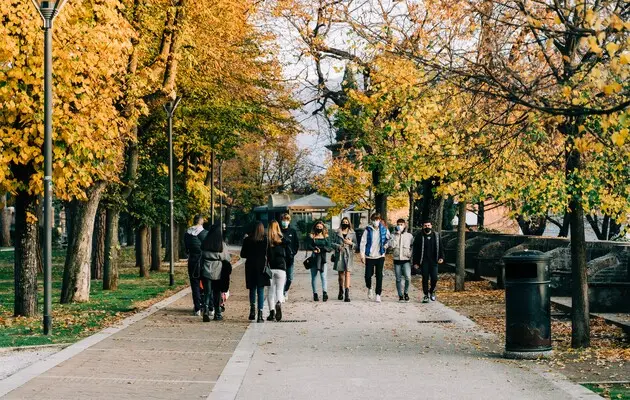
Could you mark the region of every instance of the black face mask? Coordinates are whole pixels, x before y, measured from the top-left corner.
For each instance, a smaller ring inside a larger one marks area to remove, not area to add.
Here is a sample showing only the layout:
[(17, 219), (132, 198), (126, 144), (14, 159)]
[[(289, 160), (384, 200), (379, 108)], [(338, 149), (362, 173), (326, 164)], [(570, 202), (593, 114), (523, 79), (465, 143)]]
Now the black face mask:
[(316, 233), (318, 234), (323, 232), (323, 229), (319, 228), (315, 228), (315, 233)]
[(423, 229), (424, 233), (429, 234), (431, 233), (432, 229), (430, 228), (425, 228)]
[(343, 224), (341, 225), (342, 229), (347, 229), (351, 226), (348, 224)]

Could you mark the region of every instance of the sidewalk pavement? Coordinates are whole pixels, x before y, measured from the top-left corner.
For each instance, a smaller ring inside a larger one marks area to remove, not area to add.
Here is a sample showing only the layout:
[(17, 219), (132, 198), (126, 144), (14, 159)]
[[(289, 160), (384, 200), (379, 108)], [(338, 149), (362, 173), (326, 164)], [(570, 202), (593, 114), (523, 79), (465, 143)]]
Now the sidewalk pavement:
[(186, 296), (149, 317), (126, 328), (44, 373), (7, 395), (7, 399), (37, 398), (42, 399), (116, 398), (185, 399), (315, 399), (332, 398), (361, 399), (478, 399), (493, 398), (548, 399), (596, 398), (595, 394), (559, 376), (539, 373), (536, 364), (503, 360), (494, 337), (480, 333), (472, 322), (439, 303), (419, 304), (416, 292), (411, 303), (399, 303), (390, 270), (385, 277), (383, 302), (379, 304), (367, 300), (362, 267), (353, 272), (352, 303), (338, 301), (336, 271), (329, 271), (329, 302), (312, 302), (310, 274), (297, 259), (295, 279), (288, 301), (283, 308), (283, 323), (267, 322), (260, 324), (247, 321), (248, 303), (242, 267), (235, 269), (227, 311), (223, 322), (202, 323), (200, 318), (190, 315), (190, 297)]

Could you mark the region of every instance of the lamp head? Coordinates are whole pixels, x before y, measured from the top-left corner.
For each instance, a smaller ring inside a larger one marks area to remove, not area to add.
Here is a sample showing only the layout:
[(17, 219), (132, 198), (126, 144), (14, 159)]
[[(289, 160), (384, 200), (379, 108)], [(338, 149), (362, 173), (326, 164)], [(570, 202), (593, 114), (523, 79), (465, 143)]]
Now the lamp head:
[(33, 3), (44, 21), (49, 21), (55, 18), (63, 7), (67, 2), (67, 0), (42, 0), (38, 1), (36, 0), (32, 0)]

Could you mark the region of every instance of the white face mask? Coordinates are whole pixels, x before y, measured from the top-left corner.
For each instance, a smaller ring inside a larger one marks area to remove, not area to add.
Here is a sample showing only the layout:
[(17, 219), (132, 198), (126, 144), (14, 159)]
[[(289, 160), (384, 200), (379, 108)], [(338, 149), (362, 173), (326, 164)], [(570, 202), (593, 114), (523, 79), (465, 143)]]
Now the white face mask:
[(289, 222), (287, 221), (282, 221), (281, 224), (282, 228), (286, 229), (289, 225)]
[(372, 221), (372, 225), (376, 228), (379, 227), (380, 223), (380, 221), (378, 220), (374, 220), (376, 221)]
[(397, 229), (400, 233), (401, 232), (404, 230), (405, 226), (403, 225), (397, 225)]

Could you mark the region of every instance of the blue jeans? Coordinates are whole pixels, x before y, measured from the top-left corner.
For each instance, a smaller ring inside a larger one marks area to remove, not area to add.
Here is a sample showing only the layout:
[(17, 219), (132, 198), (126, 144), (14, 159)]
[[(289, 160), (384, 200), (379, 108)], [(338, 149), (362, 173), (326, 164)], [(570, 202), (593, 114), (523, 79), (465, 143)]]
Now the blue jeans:
[(313, 293), (317, 293), (317, 289), (316, 286), (317, 281), (316, 278), (318, 273), (320, 273), (321, 281), (323, 292), (327, 292), (327, 271), (328, 265), (326, 262), (323, 266), (323, 271), (320, 272), (317, 268), (312, 268), (310, 269), (311, 275), (311, 279), (312, 289)]
[(291, 264), (286, 266), (286, 281), (284, 287), (284, 291), (285, 293), (289, 291), (292, 282), (294, 278), (294, 262), (291, 262)]
[(411, 265), (409, 261), (400, 264), (398, 263), (394, 263), (396, 280), (396, 284), (397, 290), (399, 297), (403, 297), (403, 293), (401, 290), (401, 282), (404, 275), (405, 282), (404, 293), (407, 294), (409, 290), (411, 273)]
[(256, 302), (256, 294), (257, 296), (257, 309), (261, 311), (264, 307), (264, 286), (260, 286), (258, 287), (249, 289), (249, 294), (250, 304), (255, 304)]

